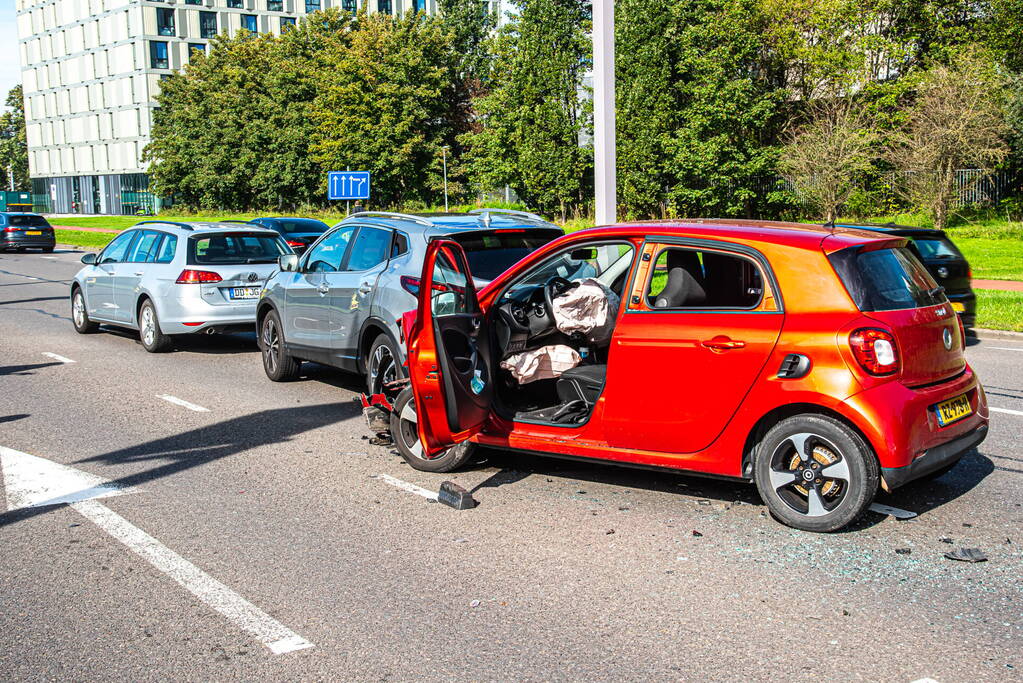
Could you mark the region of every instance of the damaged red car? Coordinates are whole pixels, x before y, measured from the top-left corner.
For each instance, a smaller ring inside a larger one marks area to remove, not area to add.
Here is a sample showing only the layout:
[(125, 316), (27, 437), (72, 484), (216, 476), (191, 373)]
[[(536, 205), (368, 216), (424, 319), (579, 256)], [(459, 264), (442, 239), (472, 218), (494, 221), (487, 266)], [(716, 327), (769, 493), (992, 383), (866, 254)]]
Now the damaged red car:
[(407, 335), (411, 389), (396, 403), (392, 424), (398, 450), (412, 466), (429, 471), (450, 471), (467, 461), (474, 444), (531, 453), (675, 470), (754, 482), (775, 519), (807, 531), (834, 531), (860, 518), (881, 488), (890, 491), (911, 481), (944, 473), (987, 436), (988, 411), (982, 386), (964, 356), (965, 333), (946, 297), (901, 238), (861, 230), (788, 223), (707, 219), (610, 226), (573, 233), (542, 247), (477, 292), (463, 251), (455, 241), (432, 241), (424, 266), (417, 313)]

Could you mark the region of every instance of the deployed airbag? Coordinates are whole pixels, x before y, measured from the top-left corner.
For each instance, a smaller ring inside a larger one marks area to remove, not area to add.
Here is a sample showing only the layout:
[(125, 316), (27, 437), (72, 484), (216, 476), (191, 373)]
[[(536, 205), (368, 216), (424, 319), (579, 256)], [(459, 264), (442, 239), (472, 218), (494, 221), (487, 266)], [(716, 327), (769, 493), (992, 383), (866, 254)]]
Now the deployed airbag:
[(605, 285), (593, 278), (587, 278), (579, 281), (577, 286), (552, 299), (553, 308), (552, 313), (558, 330), (566, 334), (581, 333), (592, 343), (599, 344), (609, 342), (620, 302), (619, 297)]
[(559, 377), (564, 371), (576, 367), (581, 361), (580, 355), (573, 349), (565, 345), (548, 345), (535, 350), (523, 352), (511, 355), (501, 361), (500, 366), (509, 371), (520, 384), (524, 384), (539, 380)]

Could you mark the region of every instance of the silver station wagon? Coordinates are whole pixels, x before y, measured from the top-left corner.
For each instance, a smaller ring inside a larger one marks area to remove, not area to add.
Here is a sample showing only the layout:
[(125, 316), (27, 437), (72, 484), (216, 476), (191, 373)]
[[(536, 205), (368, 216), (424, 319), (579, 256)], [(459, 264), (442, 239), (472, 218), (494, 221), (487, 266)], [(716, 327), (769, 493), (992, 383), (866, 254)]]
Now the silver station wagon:
[(90, 253), (83, 256), (84, 267), (76, 274), (71, 287), (72, 320), (76, 331), (83, 334), (98, 331), (100, 323), (139, 330), (142, 344), (148, 352), (162, 352), (172, 348), (174, 335), (253, 330), (256, 318), (256, 305), (265, 282), (276, 269), (279, 256), (293, 252), (278, 232), (239, 222), (187, 222), (144, 221), (117, 236), (98, 254)]

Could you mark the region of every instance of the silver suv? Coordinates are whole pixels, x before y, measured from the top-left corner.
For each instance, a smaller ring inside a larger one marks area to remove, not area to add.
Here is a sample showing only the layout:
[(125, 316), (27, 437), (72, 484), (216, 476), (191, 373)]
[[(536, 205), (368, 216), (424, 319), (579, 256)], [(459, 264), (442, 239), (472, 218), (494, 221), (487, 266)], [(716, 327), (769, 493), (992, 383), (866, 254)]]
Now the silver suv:
[(83, 334), (97, 331), (100, 323), (139, 330), (142, 344), (148, 352), (167, 351), (173, 344), (173, 335), (233, 331), (251, 331), (256, 318), (256, 304), (266, 279), (277, 269), (279, 256), (293, 252), (277, 232), (244, 223), (143, 221), (115, 237), (99, 254), (89, 253), (81, 257), (85, 266), (76, 274), (71, 287), (72, 320), (76, 331)]
[(466, 214), (447, 213), (414, 215), (382, 212), (361, 212), (348, 217), (319, 238), (301, 257), (289, 256), (281, 258), (281, 271), (270, 278), (257, 307), (257, 325), (265, 372), (272, 381), (285, 381), (297, 378), (302, 360), (312, 361), (365, 375), (369, 393), (382, 393), (387, 383), (404, 377), (404, 347), (399, 342), (401, 316), (417, 307), (417, 296), (427, 243), (440, 236), (458, 241), (467, 254), (473, 276), (478, 285), (485, 284), (532, 251), (564, 234), (562, 229), (531, 213), (483, 208)]

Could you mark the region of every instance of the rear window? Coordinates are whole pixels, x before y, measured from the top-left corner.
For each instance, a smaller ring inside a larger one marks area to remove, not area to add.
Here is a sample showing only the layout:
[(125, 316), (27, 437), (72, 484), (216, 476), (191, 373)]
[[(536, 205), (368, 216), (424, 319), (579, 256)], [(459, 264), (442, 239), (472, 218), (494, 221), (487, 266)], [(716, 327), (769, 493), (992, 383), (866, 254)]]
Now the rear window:
[(49, 228), (50, 226), (46, 219), (40, 216), (9, 215), (7, 218), (9, 225), (21, 227), (32, 227)]
[(307, 219), (295, 219), (291, 220), (283, 219), (278, 219), (278, 223), (282, 231), (286, 233), (321, 234), (330, 228), (323, 222), (317, 220)]
[(290, 253), (290, 250), (279, 236), (262, 233), (217, 233), (189, 239), (189, 248), (188, 263), (193, 264), (220, 265), (246, 263), (274, 263), (281, 254)]
[(922, 258), (927, 259), (964, 259), (962, 255), (952, 242), (947, 239), (937, 238), (914, 238), (913, 243)]
[(850, 294), (861, 311), (886, 311), (925, 307), (947, 302), (946, 298), (929, 273), (909, 248), (902, 247), (861, 252), (856, 248), (844, 250), (831, 255), (830, 259)]
[(492, 280), (498, 275), (536, 249), (561, 236), (561, 230), (530, 230), (521, 232), (513, 232), (461, 233), (448, 236), (458, 242), (464, 248), (472, 275), (483, 280)]

